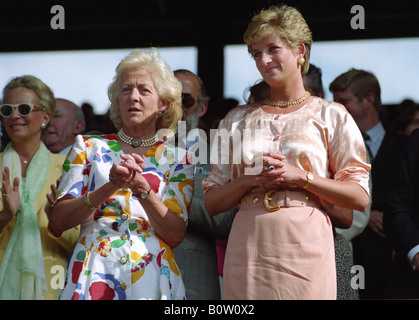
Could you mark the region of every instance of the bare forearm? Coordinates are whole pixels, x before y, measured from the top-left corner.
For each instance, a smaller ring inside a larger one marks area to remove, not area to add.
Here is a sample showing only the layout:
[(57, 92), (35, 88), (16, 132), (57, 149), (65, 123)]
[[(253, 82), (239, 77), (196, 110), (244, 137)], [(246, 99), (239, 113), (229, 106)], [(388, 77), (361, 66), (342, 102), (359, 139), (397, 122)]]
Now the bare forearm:
[(332, 206), (334, 207), (326, 211), (331, 220), (334, 227), (336, 228), (347, 229), (351, 227), (353, 220), (353, 209), (350, 209), (337, 206)]
[(363, 188), (354, 182), (337, 181), (317, 176), (316, 175), (312, 182), (308, 187), (308, 191), (316, 195), (322, 199), (332, 204), (345, 208), (354, 209), (360, 211), (364, 211), (369, 202), (369, 196)]
[(180, 244), (183, 239), (186, 232), (186, 225), (184, 221), (178, 215), (167, 208), (161, 201), (153, 191), (151, 191), (148, 197), (145, 199), (138, 198), (145, 211), (156, 234), (165, 242), (171, 247), (173, 248)]
[[(83, 196), (75, 198), (71, 196), (66, 196), (56, 202), (52, 209), (50, 221), (56, 231), (62, 232), (83, 223), (94, 211), (87, 204)], [(89, 199), (94, 206), (98, 207), (112, 195), (118, 188), (114, 185), (110, 183), (108, 183), (93, 191), (89, 192)]]
[(361, 186), (354, 182), (346, 181), (338, 181), (315, 175), (311, 182), (308, 178), (307, 171), (288, 163), (282, 155), (277, 153), (269, 153), (264, 155), (263, 162), (265, 168), (273, 166), (275, 170), (265, 170), (260, 174), (274, 182), (287, 185), (291, 187), (307, 188), (306, 189), (320, 198), (334, 205), (346, 208), (353, 209), (360, 211), (364, 211), (369, 202), (369, 197), (367, 193)]
[(249, 182), (246, 176), (242, 176), (236, 180), (234, 180), (222, 186), (212, 188), (206, 192), (205, 197), (205, 207), (207, 211), (210, 215), (215, 215), (229, 210), (238, 204), (240, 200), (243, 196), (249, 189), (252, 186), (247, 183)]

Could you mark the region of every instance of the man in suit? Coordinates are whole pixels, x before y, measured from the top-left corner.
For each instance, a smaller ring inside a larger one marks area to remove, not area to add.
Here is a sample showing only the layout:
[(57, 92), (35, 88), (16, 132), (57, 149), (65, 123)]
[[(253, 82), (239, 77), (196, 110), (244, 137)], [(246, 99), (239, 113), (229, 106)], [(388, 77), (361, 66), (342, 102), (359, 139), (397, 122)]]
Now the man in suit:
[(384, 293), (393, 253), (392, 245), (383, 230), (383, 213), (387, 199), (387, 191), (392, 187), (392, 174), (395, 168), (394, 164), (399, 152), (401, 144), (398, 136), (385, 128), (380, 119), (381, 103), (381, 89), (377, 79), (372, 73), (362, 70), (352, 69), (337, 77), (330, 85), (329, 89), (333, 94), (334, 100), (344, 105), (355, 120), (364, 137), (367, 149), (371, 160), (372, 198), (370, 217), (367, 228), (359, 235), (353, 239), (354, 264), (363, 266), (365, 273), (365, 289), (359, 292), (360, 298), (369, 299), (376, 299), (387, 298)]
[(406, 145), (402, 154), (400, 162), (395, 164), (398, 169), (394, 177), (393, 183), (393, 187), (388, 193), (389, 200), (387, 208), (384, 213), (384, 228), (390, 239), (394, 242), (396, 252), (391, 272), (387, 289), (392, 298), (403, 299), (419, 299), (419, 186), (419, 129), (415, 129), (407, 139)]
[[(205, 209), (204, 196), (201, 182), (209, 175), (211, 168), (209, 161), (209, 147), (205, 131), (200, 129), (199, 120), (207, 111), (209, 98), (206, 94), (202, 80), (189, 70), (175, 70), (175, 75), (182, 84), (182, 105), (184, 113), (183, 117), (184, 123), (179, 125), (178, 132), (178, 144), (186, 148), (192, 153), (205, 151), (205, 154), (199, 154), (198, 160), (200, 160), (195, 166), (194, 193), (190, 210), (187, 232), (184, 239), (180, 245), (174, 249), (175, 257), (180, 267), (185, 286), (188, 299), (193, 300), (215, 300), (220, 299), (220, 289), (217, 265), (217, 257), (215, 243), (216, 239), (224, 239), (228, 236), (235, 213), (234, 209), (213, 217), (208, 214)], [(187, 137), (183, 136), (182, 131), (186, 131)]]

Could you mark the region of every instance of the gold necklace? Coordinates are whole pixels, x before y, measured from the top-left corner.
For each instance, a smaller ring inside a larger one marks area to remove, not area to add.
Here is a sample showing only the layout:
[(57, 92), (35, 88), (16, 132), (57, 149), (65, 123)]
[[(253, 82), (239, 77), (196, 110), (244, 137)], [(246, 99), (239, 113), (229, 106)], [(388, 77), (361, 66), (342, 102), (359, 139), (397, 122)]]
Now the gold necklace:
[(309, 98), (311, 94), (310, 93), (309, 91), (305, 91), (304, 95), (299, 98), (295, 100), (279, 102), (272, 101), (267, 98), (264, 101), (265, 104), (271, 106), (283, 108), (285, 108), (291, 105), (296, 105), (304, 101)]
[(158, 140), (157, 135), (156, 135), (149, 139), (144, 139), (144, 140), (136, 138), (133, 138), (129, 136), (123, 132), (122, 128), (121, 128), (118, 133), (118, 137), (124, 142), (130, 145), (135, 148), (138, 147), (148, 147), (152, 146), (158, 142)]

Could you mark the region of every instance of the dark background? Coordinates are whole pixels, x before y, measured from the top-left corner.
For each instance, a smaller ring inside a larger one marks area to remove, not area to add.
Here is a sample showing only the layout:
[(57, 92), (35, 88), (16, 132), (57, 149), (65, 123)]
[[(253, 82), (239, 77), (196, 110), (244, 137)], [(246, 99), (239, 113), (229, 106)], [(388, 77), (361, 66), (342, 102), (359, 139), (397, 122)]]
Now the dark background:
[[(223, 46), (229, 44), (243, 44), (242, 37), (253, 14), (266, 7), (280, 3), (279, 1), (256, 0), (251, 1), (235, 0), (136, 0), (107, 1), (83, 0), (51, 1), (47, 0), (29, 1), (1, 1), (0, 10), (0, 51), (26, 51), (100, 49), (145, 47), (196, 46), (198, 50), (198, 73), (204, 81), (208, 92), (213, 101), (223, 96)], [(312, 30), (314, 41), (409, 37), (419, 37), (419, 13), (417, 1), (359, 1), (355, 0), (315, 1), (290, 1), (283, 2), (298, 7)], [(49, 24), (54, 14), (50, 12), (53, 5), (62, 5), (65, 10), (65, 30), (53, 30)], [(351, 28), (350, 22), (354, 15), (350, 12), (353, 5), (362, 5), (365, 10), (365, 29), (355, 30)], [(413, 51), (411, 59), (417, 59), (418, 53)]]

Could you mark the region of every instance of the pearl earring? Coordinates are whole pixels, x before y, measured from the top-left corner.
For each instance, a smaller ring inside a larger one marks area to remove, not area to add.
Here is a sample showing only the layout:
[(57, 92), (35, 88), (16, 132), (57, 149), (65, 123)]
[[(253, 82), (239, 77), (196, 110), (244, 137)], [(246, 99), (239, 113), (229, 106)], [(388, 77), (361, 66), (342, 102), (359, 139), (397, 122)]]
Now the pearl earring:
[(303, 66), (305, 62), (305, 58), (304, 57), (300, 57), (298, 60), (298, 65)]
[(46, 128), (46, 124), (44, 123), (41, 124), (41, 129), (45, 129)]

